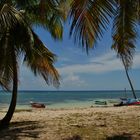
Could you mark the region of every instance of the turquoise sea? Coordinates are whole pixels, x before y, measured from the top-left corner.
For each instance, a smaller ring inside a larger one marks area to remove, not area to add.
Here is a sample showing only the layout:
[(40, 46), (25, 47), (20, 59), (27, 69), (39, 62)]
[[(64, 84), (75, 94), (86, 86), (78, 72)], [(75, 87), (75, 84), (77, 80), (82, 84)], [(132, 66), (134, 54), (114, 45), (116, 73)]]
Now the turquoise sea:
[[(131, 91), (90, 91), (19, 91), (18, 93), (18, 97), (17, 106), (19, 107), (26, 108), (30, 108), (30, 101), (44, 103), (47, 107), (48, 108), (52, 109), (61, 108), (68, 108), (83, 107), (87, 107), (95, 105), (95, 101), (107, 101), (108, 105), (110, 105), (114, 103), (119, 102), (119, 98), (122, 97), (124, 97), (133, 98), (132, 93)], [(9, 92), (0, 91), (0, 109), (2, 109), (8, 106), (10, 102), (11, 97), (11, 93)], [(137, 97), (140, 98), (140, 90), (138, 90), (137, 92), (136, 90)]]

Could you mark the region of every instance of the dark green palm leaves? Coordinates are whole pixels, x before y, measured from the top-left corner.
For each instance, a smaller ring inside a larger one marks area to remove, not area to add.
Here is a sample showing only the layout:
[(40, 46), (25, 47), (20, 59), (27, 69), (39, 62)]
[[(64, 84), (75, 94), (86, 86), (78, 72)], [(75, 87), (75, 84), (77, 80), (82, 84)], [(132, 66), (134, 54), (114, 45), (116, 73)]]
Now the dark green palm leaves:
[(113, 31), (113, 43), (112, 48), (115, 49), (119, 57), (124, 60), (124, 62), (127, 68), (131, 65), (134, 51), (135, 51), (136, 46), (135, 46), (137, 35), (136, 27), (137, 27), (136, 7), (135, 3), (134, 3), (130, 0), (122, 0), (118, 2), (118, 7), (117, 7), (115, 16), (114, 20)]
[(26, 12), (26, 17), (30, 23), (31, 24), (37, 25), (42, 27), (48, 30), (51, 34), (54, 39), (62, 39), (63, 31), (63, 26), (64, 14), (59, 9), (58, 11), (60, 3), (56, 0), (38, 0), (36, 3), (34, 0), (34, 3), (28, 4), (28, 2), (21, 4), (21, 6), (20, 8), (25, 10)]
[(71, 5), (70, 16), (72, 20), (71, 23), (71, 30), (70, 34), (74, 36), (76, 41), (80, 42), (83, 46), (87, 48), (92, 47), (95, 45), (96, 41), (102, 37), (103, 36), (103, 32), (107, 29), (107, 26), (113, 20), (113, 43), (112, 48), (117, 52), (118, 56), (124, 59), (127, 67), (131, 66), (132, 61), (134, 52), (136, 47), (135, 44), (138, 34), (137, 36), (136, 28), (138, 25), (139, 20), (140, 22), (140, 1), (138, 0), (86, 0), (74, 0)]
[(110, 20), (109, 18), (113, 16), (115, 11), (114, 6), (115, 2), (112, 0), (113, 1), (107, 0), (76, 0), (72, 2), (72, 4), (70, 13), (70, 17), (72, 18), (71, 32), (69, 33), (72, 35), (74, 35), (75, 39), (76, 40), (80, 41), (81, 44), (87, 48), (89, 47), (93, 47), (96, 41), (102, 37), (103, 33), (103, 31), (107, 29), (107, 24), (109, 24)]
[[(113, 21), (113, 43), (112, 47), (117, 53), (120, 58), (123, 59), (127, 68), (131, 65), (135, 48), (135, 44), (137, 37), (136, 27), (137, 27), (140, 17), (140, 0), (77, 0), (21, 0), (7, 0), (7, 2), (13, 6), (6, 5), (4, 0), (0, 1), (0, 2), (0, 29), (1, 57), (1, 61), (7, 61), (8, 64), (10, 59), (10, 55), (4, 60), (2, 58), (3, 55), (7, 56), (10, 52), (10, 47), (5, 50), (9, 45), (6, 45), (13, 43), (17, 56), (22, 52), (26, 55), (26, 60), (28, 65), (35, 73), (39, 73), (46, 79), (51, 76), (45, 74), (43, 71), (46, 67), (42, 67), (42, 69), (37, 68), (40, 63), (40, 65), (44, 64), (50, 68), (52, 67), (52, 65), (48, 65), (53, 63), (55, 59), (53, 54), (48, 51), (39, 39), (36, 34), (32, 31), (31, 26), (36, 25), (41, 26), (48, 30), (55, 39), (62, 39), (63, 31), (63, 26), (64, 22), (67, 18), (68, 13), (69, 14), (70, 20), (71, 25), (70, 34), (74, 36), (75, 40), (79, 42), (83, 46), (87, 48), (93, 47), (97, 41), (99, 39), (103, 36), (103, 32), (107, 29), (109, 23)], [(48, 64), (44, 62), (35, 64), (35, 58), (38, 58), (38, 62), (41, 61), (42, 56), (51, 61)], [(56, 71), (50, 71), (50, 75), (54, 74), (53, 81), (58, 80)], [(6, 75), (11, 75), (9, 72), (13, 70), (7, 65), (7, 67), (10, 68)], [(43, 53), (41, 51), (38, 46), (42, 47), (44, 46)], [(4, 67), (2, 66), (3, 62), (0, 65), (1, 73)], [(0, 83), (4, 83), (4, 78), (0, 78), (3, 79)], [(14, 42), (10, 41), (14, 38)], [(3, 72), (1, 75), (5, 75)], [(16, 8), (11, 7), (15, 6)], [(48, 56), (45, 54), (49, 54)], [(24, 47), (29, 46), (31, 47)]]
[(13, 52), (16, 56), (17, 62), (17, 70), (18, 68), (18, 57), (22, 54), (24, 54), (26, 59), (25, 60), (25, 61), (34, 73), (37, 74), (42, 75), (47, 83), (49, 84), (51, 83), (58, 87), (59, 83), (59, 76), (56, 70), (53, 65), (53, 64), (55, 60), (55, 55), (51, 53), (39, 39), (32, 29), (30, 23), (27, 23), (27, 21), (24, 16), (22, 12), (16, 9), (8, 4), (4, 4), (0, 12), (0, 82), (1, 86), (7, 89), (9, 89), (9, 87), (13, 78), (13, 66), (12, 64)]

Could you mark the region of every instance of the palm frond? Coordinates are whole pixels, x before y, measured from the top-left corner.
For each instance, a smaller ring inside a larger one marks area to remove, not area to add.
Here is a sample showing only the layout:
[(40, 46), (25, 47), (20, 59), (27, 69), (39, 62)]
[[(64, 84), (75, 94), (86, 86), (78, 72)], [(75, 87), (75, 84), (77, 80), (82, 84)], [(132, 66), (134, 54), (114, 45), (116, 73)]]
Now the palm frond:
[(26, 11), (26, 17), (30, 22), (30, 24), (40, 26), (49, 31), (49, 32), (55, 40), (56, 39), (62, 39), (63, 31), (63, 21), (64, 21), (62, 12), (60, 10), (58, 7), (59, 7), (59, 2), (58, 2), (54, 0), (44, 1), (46, 0), (41, 0), (40, 2), (32, 7), (33, 6), (28, 6), (25, 11)]
[(132, 1), (130, 0), (123, 0), (122, 2), (121, 0), (119, 4), (118, 2), (118, 7), (116, 11), (116, 16), (114, 20), (113, 33), (113, 43), (112, 47), (117, 53), (120, 58), (123, 59), (127, 68), (132, 65), (133, 54), (135, 50), (135, 43), (137, 35), (136, 28), (136, 18), (134, 10), (132, 5)]
[[(0, 15), (0, 31), (2, 36), (8, 31), (10, 35), (10, 37), (13, 43), (13, 46), (15, 46), (15, 49), (23, 51), (22, 50), (26, 51), (25, 50), (27, 51), (25, 52), (30, 51), (28, 50), (33, 48), (31, 48), (33, 45), (33, 39), (32, 32), (31, 32), (29, 24), (27, 23), (24, 17), (21, 12), (17, 10), (13, 7), (7, 4), (5, 4), (1, 10)], [(24, 46), (29, 46), (27, 47)]]
[[(5, 4), (1, 10), (0, 15), (0, 24), (1, 22), (0, 28), (0, 32), (2, 33), (0, 36), (0, 48), (1, 46), (0, 53), (0, 59), (1, 57), (0, 64), (0, 82), (1, 86), (7, 89), (10, 85), (12, 83), (13, 77), (13, 53), (15, 53), (16, 57), (21, 53), (25, 54), (26, 56), (26, 60), (28, 64), (34, 73), (43, 76), (43, 77), (48, 84), (52, 84), (56, 86), (60, 85), (59, 84), (59, 75), (57, 71), (54, 67), (53, 64), (55, 60), (55, 55), (50, 52), (44, 45), (35, 33), (31, 30), (30, 26), (26, 21), (24, 17), (21, 12), (17, 10), (13, 7), (7, 4)], [(9, 23), (13, 22), (13, 24), (12, 25)]]
[(107, 29), (107, 25), (108, 25), (110, 21), (110, 17), (113, 16), (114, 12), (114, 7), (115, 3), (114, 0), (110, 1), (110, 0), (88, 0), (73, 0), (70, 13), (70, 16), (72, 20), (70, 35), (74, 35), (75, 41), (79, 41), (82, 45), (82, 46), (86, 46), (86, 48), (91, 47), (93, 47), (97, 40), (98, 39), (103, 35), (103, 31)]
[(10, 85), (12, 81), (13, 77), (13, 73), (12, 60), (12, 52), (11, 47), (12, 43), (11, 45), (11, 40), (10, 35), (8, 30), (0, 39), (0, 49), (1, 47), (0, 52), (0, 84), (2, 88), (3, 86), (3, 88), (8, 90), (10, 89)]
[(71, 7), (72, 0), (59, 0), (59, 6), (58, 4), (57, 8), (60, 14), (63, 18), (64, 21), (66, 21), (68, 17), (69, 12)]
[(133, 7), (133, 11), (135, 12), (135, 17), (136, 15), (137, 20), (139, 23), (140, 25), (140, 0), (136, 0), (131, 2)]
[(15, 1), (12, 0), (13, 4), (17, 6), (19, 8), (23, 7), (22, 8), (24, 9), (29, 6), (33, 6), (37, 4), (38, 2), (39, 4), (38, 0), (13, 0)]
[(7, 4), (4, 4), (0, 11), (0, 32), (4, 32), (3, 31), (5, 32), (5, 30), (14, 28), (17, 24), (23, 24), (25, 25), (26, 23), (23, 16), (21, 12), (17, 10), (13, 7)]
[(55, 60), (55, 55), (50, 52), (41, 41), (37, 35), (33, 32), (31, 33), (33, 33), (34, 41), (34, 46), (32, 52), (31, 52), (34, 57), (33, 59), (30, 59), (30, 54), (28, 55), (27, 53), (25, 59), (25, 63), (26, 63), (28, 67), (30, 67), (32, 71), (33, 71), (35, 75), (42, 75), (45, 80), (47, 83), (48, 84), (52, 84), (57, 87), (59, 86), (59, 75), (57, 71), (54, 67), (53, 64)]

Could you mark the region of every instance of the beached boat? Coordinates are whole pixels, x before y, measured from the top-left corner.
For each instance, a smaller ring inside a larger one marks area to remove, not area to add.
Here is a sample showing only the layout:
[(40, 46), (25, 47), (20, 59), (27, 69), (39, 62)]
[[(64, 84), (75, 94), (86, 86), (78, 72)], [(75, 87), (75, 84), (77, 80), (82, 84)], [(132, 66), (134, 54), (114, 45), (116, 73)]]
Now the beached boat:
[(45, 108), (45, 104), (41, 103), (30, 102), (31, 106), (35, 108)]
[(127, 106), (136, 105), (140, 105), (140, 101), (137, 99), (121, 99), (120, 103), (118, 104), (114, 104), (114, 106)]
[(95, 101), (95, 104), (100, 105), (107, 105), (107, 102), (105, 101)]
[(128, 105), (140, 105), (140, 101), (136, 101), (138, 102), (129, 103)]

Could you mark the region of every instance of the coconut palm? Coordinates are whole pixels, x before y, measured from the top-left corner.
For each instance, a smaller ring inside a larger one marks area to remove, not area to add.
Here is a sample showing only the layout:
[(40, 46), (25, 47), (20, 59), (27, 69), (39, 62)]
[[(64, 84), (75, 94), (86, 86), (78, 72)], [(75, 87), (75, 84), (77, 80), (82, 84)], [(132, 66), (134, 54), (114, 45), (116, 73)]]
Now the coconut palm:
[(108, 29), (108, 25), (111, 25), (113, 20), (112, 34), (113, 42), (112, 47), (116, 52), (118, 57), (119, 57), (123, 64), (125, 68), (127, 76), (129, 82), (135, 98), (136, 98), (135, 92), (129, 76), (127, 71), (131, 68), (133, 57), (135, 51), (136, 45), (136, 40), (138, 36), (138, 34), (136, 28), (138, 27), (138, 23), (140, 20), (140, 1), (138, 0), (85, 0), (73, 0), (71, 4), (70, 16), (72, 20), (71, 23), (71, 28), (70, 35), (74, 35), (75, 41), (78, 41), (84, 47), (88, 50), (88, 48), (94, 47), (97, 41), (103, 36), (103, 32)]
[[(55, 61), (56, 56), (48, 50), (39, 38), (32, 28), (34, 25), (38, 25), (42, 26), (48, 30), (52, 35), (56, 39), (62, 39), (62, 20), (61, 22), (62, 17), (60, 13), (56, 12), (55, 5), (55, 1), (49, 3), (42, 7), (42, 3), (46, 1), (42, 0), (41, 1), (35, 0), (21, 0), (23, 1), (17, 0), (2, 0), (0, 3), (0, 83), (1, 87), (5, 89), (10, 91), (12, 86), (12, 97), (10, 105), (8, 111), (5, 116), (0, 122), (0, 127), (8, 126), (9, 123), (13, 115), (16, 105), (18, 85), (18, 72), (19, 68), (18, 65), (18, 61), (21, 55), (25, 55), (24, 63), (33, 71), (35, 75), (41, 75), (45, 80), (48, 84), (52, 84), (57, 87), (59, 84), (59, 75), (57, 71), (53, 65)], [(39, 14), (41, 12), (42, 16)], [(54, 28), (51, 27), (52, 24)]]
[(119, 1), (119, 6), (116, 11), (117, 14), (116, 15), (114, 19), (113, 34), (113, 43), (112, 48), (115, 49), (118, 55), (118, 56), (121, 60), (123, 64), (126, 74), (127, 78), (131, 88), (134, 98), (136, 98), (136, 96), (133, 85), (129, 76), (128, 72), (130, 67), (131, 67), (132, 63), (133, 55), (135, 51), (135, 44), (137, 36), (137, 30), (136, 32), (137, 22), (138, 21), (137, 19), (136, 12), (138, 12), (136, 8), (135, 9), (136, 4), (135, 6), (136, 3), (129, 0), (122, 0), (124, 1)]
[(111, 25), (113, 20), (112, 34), (113, 42), (112, 48), (116, 51), (119, 56), (121, 55), (125, 56), (125, 60), (127, 64), (127, 67), (131, 66), (134, 50), (135, 52), (135, 42), (137, 37), (138, 37), (136, 29), (137, 25), (138, 27), (138, 22), (140, 19), (140, 1), (138, 0), (133, 1), (131, 0), (100, 0), (72, 0), (71, 5), (70, 12), (71, 22), (71, 26), (70, 35), (74, 35), (75, 41), (78, 41), (82, 46), (87, 48), (94, 47), (97, 41), (102, 38), (104, 31), (108, 30), (108, 25)]
[(129, 71), (128, 73), (129, 70), (127, 66), (126, 65), (125, 60), (122, 56), (122, 61), (125, 71), (127, 78), (131, 88), (133, 95), (133, 96), (136, 100), (137, 98), (133, 85), (129, 75)]

